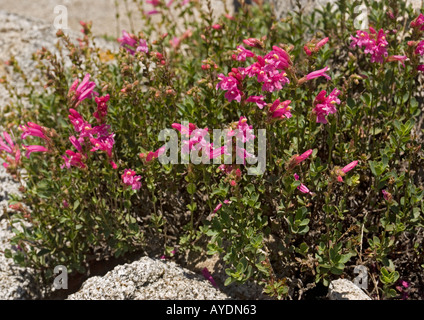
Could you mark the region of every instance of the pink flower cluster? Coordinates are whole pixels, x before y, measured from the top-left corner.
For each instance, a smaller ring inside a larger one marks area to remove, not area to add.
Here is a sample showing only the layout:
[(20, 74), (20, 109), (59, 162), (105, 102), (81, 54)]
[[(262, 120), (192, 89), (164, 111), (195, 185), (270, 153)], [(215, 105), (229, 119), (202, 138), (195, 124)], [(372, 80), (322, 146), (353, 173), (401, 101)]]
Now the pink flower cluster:
[(374, 28), (370, 27), (370, 33), (361, 30), (357, 30), (357, 34), (356, 37), (351, 36), (351, 47), (353, 48), (357, 46), (361, 48), (365, 47), (364, 54), (371, 54), (371, 62), (377, 62), (382, 63), (384, 62), (384, 58), (388, 56), (387, 48), (388, 44), (386, 39), (386, 35), (383, 29), (380, 29), (378, 33)]
[(416, 54), (422, 56), (424, 55), (424, 40), (423, 40), (419, 42), (416, 48), (415, 53)]
[(137, 39), (134, 35), (130, 34), (124, 30), (122, 32), (123, 36), (122, 37), (117, 39), (121, 46), (125, 48), (130, 54), (135, 55), (135, 52), (143, 52), (147, 54), (149, 52), (148, 47), (146, 40), (142, 39)]
[(282, 102), (281, 103), (279, 99), (276, 99), (271, 106), (269, 110), (270, 117), (275, 119), (290, 118), (292, 117), (291, 110), (291, 105), (290, 107), (291, 100), (287, 100)]
[(91, 98), (94, 96), (98, 96), (97, 92), (93, 91), (96, 85), (95, 82), (89, 81), (90, 77), (90, 74), (86, 74), (83, 79), (81, 83), (80, 84), (78, 79), (75, 80), (71, 86), (68, 93), (68, 97), (70, 97), (72, 101), (76, 102), (75, 107), (77, 107), (78, 106), (80, 102), (87, 98)]
[(239, 167), (236, 165), (221, 164), (218, 168), (218, 170), (219, 170), (226, 175), (224, 182), (229, 182), (232, 187), (235, 187), (240, 179), (241, 181), (242, 173)]
[[(276, 46), (268, 53), (264, 57), (258, 55), (240, 45), (237, 48), (237, 54), (233, 55), (233, 60), (244, 61), (248, 58), (255, 58), (256, 62), (245, 68), (232, 68), (232, 71), (226, 76), (221, 73), (218, 77), (220, 81), (215, 88), (226, 91), (225, 98), (230, 102), (234, 100), (240, 102), (243, 95), (243, 88), (242, 81), (246, 76), (250, 78), (255, 77), (259, 83), (263, 83), (262, 87), (262, 91), (271, 92), (281, 90), (285, 84), (289, 83), (287, 76), (286, 70), (291, 67), (292, 62), (288, 53), (284, 50)], [(256, 102), (260, 107), (265, 105), (262, 96), (252, 96), (248, 102)], [(257, 42), (253, 43), (250, 38), (246, 43), (253, 46), (257, 46)]]
[[(22, 125), (18, 128), (23, 132), (20, 139), (24, 140), (30, 136), (40, 138), (46, 142), (48, 146), (36, 145), (22, 145), (22, 149), (26, 150), (25, 155), (29, 160), (31, 153), (36, 152), (48, 152), (51, 145), (52, 147), (52, 140), (48, 137), (47, 133), (52, 134), (48, 129), (37, 124), (32, 122), (28, 122), (27, 125)], [(14, 143), (10, 135), (5, 131), (3, 134), (4, 141), (0, 135), (0, 151), (4, 151), (8, 154), (6, 157), (6, 162), (3, 163), (3, 167), (13, 172), (21, 163), (21, 152), (18, 144)]]
[(97, 109), (93, 114), (99, 124), (105, 123), (108, 109), (107, 102), (109, 101), (110, 97), (110, 95), (108, 94), (106, 95), (101, 97), (97, 97), (96, 96), (95, 101), (97, 105)]
[(122, 175), (121, 178), (123, 183), (127, 186), (131, 186), (133, 190), (137, 190), (140, 189), (141, 185), (140, 179), (141, 181), (141, 176), (137, 175), (136, 176), (136, 172), (130, 169), (126, 169)]
[[(410, 26), (414, 29), (416, 30), (418, 36), (422, 34), (422, 31), (424, 31), (424, 16), (421, 12), (420, 15), (415, 19), (411, 22)], [(417, 55), (423, 56), (424, 54), (424, 40), (419, 41), (421, 42), (409, 41), (407, 45), (416, 46), (414, 53)], [(418, 71), (424, 72), (424, 65), (418, 65), (417, 68)]]
[[(253, 126), (247, 124), (247, 118), (242, 116), (241, 116), (238, 122), (233, 124), (234, 129), (230, 130), (227, 135), (227, 138), (235, 137), (241, 141), (241, 142), (246, 143), (255, 139), (255, 137), (253, 134)], [(246, 158), (254, 158), (254, 155), (249, 153), (246, 149), (236, 145), (232, 150), (236, 149), (236, 156), (237, 160), (236, 163), (241, 163), (245, 164)], [(228, 139), (228, 143), (232, 143), (232, 139)]]
[(291, 59), (288, 53), (280, 47), (273, 46), (271, 51), (264, 56), (256, 55), (241, 46), (238, 47), (239, 53), (236, 60), (244, 61), (246, 57), (252, 57), (256, 58), (257, 62), (245, 68), (240, 68), (240, 72), (245, 76), (251, 77), (256, 77), (258, 82), (263, 83), (262, 87), (262, 91), (271, 92), (277, 91), (282, 89), (284, 85), (290, 82), (285, 71), (293, 65)]
[(191, 151), (204, 151), (209, 159), (213, 159), (221, 156), (226, 153), (226, 146), (218, 148), (214, 148), (213, 143), (211, 143), (205, 138), (209, 133), (208, 128), (200, 129), (196, 127), (196, 125), (189, 123), (187, 128), (183, 124), (173, 123), (172, 127), (177, 130), (187, 138), (182, 141), (182, 154), (190, 154)]
[(219, 74), (218, 77), (221, 81), (216, 85), (216, 89), (220, 89), (226, 91), (225, 98), (230, 102), (234, 100), (240, 102), (243, 94), (242, 91), (242, 81), (244, 77), (239, 71), (239, 70), (234, 67), (227, 77), (223, 74)]
[(424, 31), (424, 16), (421, 12), (418, 17), (411, 22), (410, 26), (415, 29), (419, 31)]
[[(290, 118), (292, 117), (291, 110), (291, 105), (290, 107), (291, 100), (287, 100), (282, 102), (278, 99), (276, 99), (270, 106), (268, 113), (270, 118), (273, 119), (277, 119)], [(255, 103), (261, 109), (268, 105), (264, 100), (264, 98), (261, 94), (261, 96), (250, 96), (247, 100), (246, 98), (246, 102), (250, 102)]]
[[(23, 140), (27, 138), (29, 136), (38, 137), (45, 141), (48, 145), (51, 145), (51, 140), (46, 134), (46, 128), (43, 127), (37, 124), (28, 121), (27, 126), (23, 125), (19, 127), (21, 131), (23, 131), (21, 138)], [(25, 155), (29, 160), (31, 152), (47, 152), (48, 148), (45, 147), (40, 145), (22, 145), (23, 149), (27, 150)]]
[(19, 146), (14, 144), (13, 140), (7, 132), (3, 132), (3, 136), (5, 140), (5, 141), (0, 137), (0, 150), (4, 151), (14, 157), (12, 158), (8, 156), (7, 155), (6, 162), (3, 163), (4, 168), (6, 168), (6, 169), (11, 166), (13, 167), (17, 167), (20, 163), (20, 159), (21, 155), (20, 151)]
[(114, 138), (115, 134), (109, 132), (110, 126), (104, 123), (107, 112), (107, 102), (109, 99), (109, 95), (103, 96), (105, 97), (96, 98), (97, 110), (93, 115), (101, 125), (95, 126), (94, 127), (87, 121), (83, 117), (79, 112), (72, 108), (69, 109), (69, 115), (68, 117), (75, 130), (79, 135), (77, 139), (75, 136), (70, 136), (69, 140), (78, 152), (70, 150), (66, 150), (66, 155), (61, 156), (65, 162), (61, 167), (70, 169), (71, 165), (82, 169), (86, 167), (85, 161), (87, 157), (86, 151), (88, 148), (90, 152), (94, 152), (100, 150), (106, 153), (110, 164), (115, 169), (117, 168), (116, 164), (112, 161), (112, 153), (114, 142)]
[(316, 122), (326, 124), (327, 122), (326, 115), (333, 114), (337, 112), (335, 104), (340, 104), (341, 102), (339, 98), (340, 91), (336, 87), (327, 97), (325, 96), (327, 92), (323, 90), (319, 93), (315, 99), (313, 113), (317, 114), (316, 115)]

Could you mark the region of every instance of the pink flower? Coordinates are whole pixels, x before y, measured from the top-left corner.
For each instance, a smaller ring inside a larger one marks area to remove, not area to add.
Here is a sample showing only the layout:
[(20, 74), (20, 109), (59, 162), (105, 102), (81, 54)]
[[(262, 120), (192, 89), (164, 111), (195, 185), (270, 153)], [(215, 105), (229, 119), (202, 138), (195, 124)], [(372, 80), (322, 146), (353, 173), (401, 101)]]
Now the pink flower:
[(8, 145), (6, 145), (0, 135), (0, 150), (3, 150), (11, 154), (13, 153), (13, 150), (15, 146), (9, 134), (5, 131), (3, 132), (3, 136), (6, 141)]
[(413, 28), (423, 31), (424, 29), (424, 16), (421, 12), (420, 15), (415, 19), (411, 22), (410, 26)]
[[(217, 211), (219, 211), (222, 207), (223, 204), (221, 203), (219, 203), (215, 208), (213, 211), (210, 219), (213, 218)], [(226, 199), (222, 202), (227, 205), (231, 203), (232, 202)]]
[(215, 208), (213, 212), (214, 213), (215, 213), (222, 207), (222, 203), (219, 203)]
[(28, 146), (24, 145), (22, 146), (26, 151), (25, 155), (29, 160), (31, 152), (46, 152), (49, 150), (43, 146), (37, 145), (30, 145)]
[(227, 77), (222, 74), (218, 74), (218, 79), (221, 81), (216, 85), (216, 89), (221, 88), (219, 89), (226, 90), (230, 90), (237, 87), (237, 86), (239, 82), (235, 77), (229, 76)]
[(329, 38), (327, 37), (314, 44), (315, 41), (313, 41), (308, 43), (304, 46), (304, 50), (307, 55), (310, 56), (314, 53), (317, 53), (321, 47), (322, 47), (328, 42)]
[(50, 139), (45, 135), (45, 130), (40, 126), (34, 123), (28, 121), (27, 126), (23, 125), (19, 126), (20, 130), (23, 131), (21, 138), (22, 140), (26, 139), (26, 137), (30, 136), (39, 137), (43, 139), (48, 142), (49, 142)]
[(104, 123), (107, 115), (108, 106), (107, 105), (108, 100), (109, 102), (110, 96), (108, 93), (106, 96), (99, 97), (95, 97), (95, 101), (97, 105), (97, 109), (93, 114), (93, 115), (97, 120), (99, 124)]
[(161, 2), (161, 0), (146, 0), (146, 3), (153, 5), (155, 7), (159, 6)]
[(403, 280), (399, 280), (399, 282), (397, 282), (401, 285), (397, 285), (396, 288), (398, 291), (402, 293), (402, 300), (405, 300), (409, 298), (408, 290), (404, 290), (409, 288), (409, 283)]
[(365, 47), (364, 54), (371, 54), (371, 62), (375, 62), (384, 63), (384, 57), (388, 56), (387, 48), (388, 44), (384, 30), (380, 29), (378, 33), (371, 27), (370, 28), (371, 37), (366, 31), (357, 30), (357, 36), (355, 37), (351, 36), (352, 41), (351, 46), (353, 48), (357, 46), (360, 47)]
[(164, 146), (162, 146), (162, 147), (158, 149), (154, 152), (149, 152), (146, 157), (146, 162), (148, 162), (152, 161), (152, 160), (157, 158), (162, 155), (165, 151), (166, 147)]
[(227, 149), (226, 146), (221, 147), (219, 148), (213, 149), (213, 144), (211, 144), (210, 147), (210, 149), (206, 149), (207, 157), (208, 155), (209, 159), (214, 159), (219, 157), (227, 153)]
[(214, 30), (218, 30), (222, 29), (222, 26), (219, 24), (216, 24), (212, 25), (212, 27)]
[[(228, 14), (224, 14), (225, 17), (230, 20), (235, 20), (235, 19), (232, 15)], [(185, 0), (182, 2), (188, 2), (191, 0)]]
[(392, 199), (392, 194), (386, 191), (387, 190), (382, 190), (383, 196), (383, 197), (385, 200), (390, 202)]
[[(74, 166), (82, 169), (86, 168), (86, 165), (84, 163), (85, 156), (79, 153), (76, 153), (70, 150), (66, 150), (65, 152), (67, 156), (63, 155), (62, 158), (64, 159), (65, 163), (62, 165), (61, 166), (62, 169), (66, 166), (69, 170), (71, 166)], [(69, 159), (68, 157), (69, 155)]]
[(312, 111), (316, 114), (317, 118), (316, 117), (316, 122), (326, 124), (327, 122), (326, 116), (336, 113), (337, 109), (335, 108), (335, 104), (340, 104), (341, 102), (338, 96), (341, 92), (335, 88), (329, 95), (328, 97), (325, 97), (326, 91), (324, 90), (319, 93), (315, 99), (314, 103), (315, 107)]
[(143, 52), (147, 54), (148, 53), (148, 49), (147, 42), (143, 39), (138, 40), (138, 38), (134, 35), (130, 34), (124, 30), (122, 32), (123, 36), (122, 37), (117, 39), (121, 46), (127, 50), (130, 54), (134, 55), (136, 51), (139, 52)]
[(344, 167), (342, 169), (343, 172), (346, 173), (351, 170), (355, 167), (357, 166), (358, 162), (359, 161), (354, 161), (350, 163)]
[(192, 132), (192, 131), (196, 130), (196, 125), (192, 123), (190, 123), (188, 124), (188, 128), (182, 125), (183, 124), (174, 123), (170, 126), (175, 129), (179, 131), (181, 134), (190, 136)]
[(278, 99), (273, 102), (273, 103), (269, 111), (272, 118), (280, 119), (287, 118), (291, 118), (292, 116), (291, 112), (291, 108), (289, 105), (291, 102), (291, 100), (287, 100), (282, 102)]
[(263, 109), (266, 104), (264, 101), (264, 96), (262, 95), (258, 96), (251, 96), (245, 101), (249, 102), (256, 103), (259, 108), (259, 109)]
[(152, 11), (148, 11), (147, 14), (148, 15), (153, 15), (161, 13), (160, 11), (156, 10), (150, 10)]
[(113, 161), (108, 162), (110, 163), (113, 169), (117, 169), (118, 168), (117, 164)]
[(387, 58), (387, 62), (400, 61), (402, 64), (404, 68), (405, 66), (405, 65), (403, 61), (405, 61), (409, 60), (406, 56), (392, 55)]
[(313, 151), (314, 150), (310, 149), (308, 150), (302, 154), (300, 155), (295, 156), (295, 160), (296, 164), (299, 164), (308, 158), (313, 152)]
[(136, 49), (137, 52), (143, 52), (147, 54), (149, 52), (148, 48), (147, 41), (143, 39), (140, 39), (139, 42), (139, 44)]
[(343, 178), (342, 177), (348, 172), (354, 168), (358, 163), (358, 161), (353, 161), (341, 169), (337, 169), (336, 172), (338, 174), (337, 179), (339, 182), (343, 182)]
[(327, 37), (321, 40), (316, 44), (316, 48), (319, 49), (325, 45), (329, 40), (329, 38)]
[(76, 137), (75, 136), (71, 136), (70, 138), (69, 136), (69, 139), (72, 144), (77, 150), (78, 151), (82, 153), (83, 152), (82, 147), (80, 143)]
[(122, 32), (122, 38), (118, 38), (117, 40), (121, 45), (122, 46), (126, 48), (129, 47), (131, 51), (136, 46), (137, 42), (135, 36), (130, 34), (124, 30)]
[(93, 96), (97, 96), (98, 94), (97, 92), (93, 91), (96, 85), (95, 82), (89, 81), (91, 75), (87, 73), (81, 83), (75, 88), (75, 87), (78, 83), (78, 79), (76, 80), (75, 81), (71, 87), (68, 95), (72, 95), (72, 99), (74, 100), (78, 100), (78, 104), (82, 101), (87, 98), (91, 98)]
[(290, 56), (286, 51), (279, 47), (275, 46), (273, 46), (271, 51), (266, 55), (264, 57), (265, 62), (270, 65), (271, 65), (277, 69), (282, 70), (284, 70), (289, 67), (292, 63)]
[(137, 190), (140, 189), (141, 185), (140, 178), (141, 180), (141, 176), (137, 176), (135, 172), (136, 171), (134, 171), (130, 169), (125, 169), (124, 174), (122, 174), (121, 178), (124, 184), (128, 186), (131, 186), (133, 190)]
[(242, 94), (240, 90), (236, 88), (233, 88), (229, 90), (224, 95), (226, 99), (230, 102), (234, 100), (238, 102), (242, 101), (241, 100), (241, 94)]
[(415, 54), (423, 56), (421, 55), (424, 55), (424, 40), (423, 40), (421, 41), (420, 41), (416, 48), (415, 53)]
[(417, 68), (418, 71), (424, 72), (424, 65), (419, 65)]
[(313, 55), (312, 54), (312, 51), (310, 50), (309, 49), (307, 45), (305, 45), (304, 48), (305, 53), (309, 56)]
[(222, 74), (221, 74), (217, 76), (221, 81), (217, 84), (216, 89), (220, 88), (221, 89), (227, 91), (225, 94), (225, 98), (230, 102), (234, 100), (235, 100), (240, 103), (242, 92), (238, 89), (239, 84), (239, 80), (233, 76), (230, 76), (226, 77)]
[(263, 43), (259, 40), (255, 38), (249, 38), (244, 40), (243, 39), (243, 43), (251, 47), (261, 48), (263, 47)]
[[(303, 193), (309, 194), (313, 194), (310, 191), (305, 185), (301, 183), (297, 188), (297, 189)], [(295, 172), (294, 177), (296, 181), (299, 181), (299, 177)]]
[(175, 50), (176, 49), (179, 47), (181, 40), (179, 37), (173, 37), (173, 39), (168, 42), (172, 45), (172, 46)]
[(14, 156), (14, 159), (7, 157), (7, 162), (3, 163), (3, 165), (6, 169), (10, 165), (16, 166), (19, 165), (21, 155), (20, 150), (18, 145), (15, 145), (9, 134), (5, 131), (4, 133), (3, 131), (3, 136), (6, 141), (6, 144), (3, 140), (0, 135), (0, 150), (6, 151), (8, 153), (13, 156)]
[(237, 56), (237, 60), (240, 61), (245, 61), (247, 57), (255, 57), (256, 55), (251, 51), (244, 48), (243, 46), (239, 45), (237, 48), (238, 55)]
[(122, 178), (122, 181), (126, 184), (132, 184), (133, 180), (134, 175), (135, 177), (136, 172), (130, 169), (126, 169), (125, 168), (124, 173), (121, 178)]
[(90, 151), (93, 152), (99, 150), (106, 152), (109, 158), (113, 157), (112, 156), (112, 151), (114, 143), (114, 139), (115, 133), (114, 135), (113, 133), (109, 135), (104, 137), (94, 138), (90, 138), (90, 141), (93, 147)]
[(80, 132), (84, 129), (83, 128), (87, 123), (79, 113), (74, 109), (70, 108), (68, 117), (70, 121), (73, 125), (76, 132)]
[(286, 76), (288, 75), (284, 72), (279, 73), (277, 70), (273, 70), (275, 71), (270, 72), (265, 76), (264, 83), (262, 87), (262, 91), (272, 92), (277, 91), (282, 89), (285, 84), (289, 83), (289, 79)]
[(215, 281), (207, 268), (205, 267), (202, 271), (202, 273), (206, 280), (208, 280), (214, 287), (218, 288), (218, 287)]
[(329, 69), (328, 65), (327, 67), (324, 68), (313, 72), (308, 74), (306, 77), (307, 80), (311, 80), (322, 76), (326, 78), (327, 80), (331, 80), (331, 77), (326, 74), (325, 71), (326, 73)]
[(209, 144), (208, 143), (204, 138), (208, 133), (208, 128), (204, 128), (206, 129), (197, 129), (193, 131), (190, 135), (190, 139), (188, 140), (183, 140), (182, 143), (183, 143), (182, 148), (182, 153), (187, 154), (193, 149), (198, 151), (203, 148), (201, 147), (205, 147)]
[(244, 143), (245, 143), (254, 139), (256, 138), (253, 134), (253, 126), (248, 124), (247, 122), (247, 118), (243, 116), (241, 116), (238, 122), (237, 127), (237, 132), (236, 136)]

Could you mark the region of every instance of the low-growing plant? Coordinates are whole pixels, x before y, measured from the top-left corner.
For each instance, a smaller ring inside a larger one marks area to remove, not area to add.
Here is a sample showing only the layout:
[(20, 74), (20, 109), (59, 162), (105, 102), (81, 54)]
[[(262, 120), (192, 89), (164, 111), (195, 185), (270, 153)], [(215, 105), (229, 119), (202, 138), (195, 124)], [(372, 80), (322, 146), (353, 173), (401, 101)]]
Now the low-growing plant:
[[(111, 52), (97, 46), (89, 23), (82, 23), (83, 38), (76, 44), (60, 30), (56, 53), (43, 48), (35, 54), (41, 76), (31, 81), (13, 57), (9, 62), (10, 67), (25, 78), (28, 93), (17, 93), (6, 77), (1, 81), (16, 99), (4, 109), (8, 114), (3, 123), (6, 130), (0, 143), (5, 169), (21, 183), (22, 196), (13, 198), (10, 220), (16, 234), (12, 241), (18, 250), (5, 252), (19, 264), (36, 268), (49, 281), (54, 265), (64, 264), (73, 273), (85, 273), (93, 261), (140, 250), (152, 253), (158, 244), (168, 257), (171, 251), (195, 250), (221, 256), (227, 267), (225, 285), (254, 279), (263, 284), (265, 293), (279, 299), (300, 295), (292, 290), (300, 282), (303, 290), (311, 283), (329, 284), (331, 280), (342, 277), (353, 279), (352, 268), (361, 264), (368, 269), (370, 280), (368, 290), (375, 299), (402, 297), (395, 289), (399, 279), (410, 284), (410, 298), (420, 298), (423, 293), (423, 219), (422, 130), (418, 125), (424, 103), (418, 94), (420, 73), (424, 71), (420, 60), (424, 52), (424, 15), (397, 1), (365, 2), (369, 9), (369, 29), (357, 31), (354, 24), (355, 8), (361, 1), (337, 1), (306, 15), (300, 6), (281, 20), (275, 20), (272, 6), (259, 0), (250, 6), (243, 1), (239, 11), (219, 17), (214, 16), (210, 1), (151, 1), (154, 11), (146, 12), (139, 8), (146, 27), (137, 35), (123, 31), (119, 50)], [(172, 153), (169, 143), (173, 137), (179, 139), (177, 160), (166, 163), (161, 160)], [(224, 130), (224, 147), (217, 146), (208, 139), (213, 129)], [(209, 164), (188, 162), (188, 156), (202, 156)], [(160, 131), (173, 128), (169, 141)], [(238, 146), (239, 141), (257, 146), (251, 149)], [(264, 152), (265, 163), (260, 167), (260, 152)], [(23, 101), (28, 101), (31, 107), (23, 107)], [(73, 66), (65, 67), (67, 59)]]

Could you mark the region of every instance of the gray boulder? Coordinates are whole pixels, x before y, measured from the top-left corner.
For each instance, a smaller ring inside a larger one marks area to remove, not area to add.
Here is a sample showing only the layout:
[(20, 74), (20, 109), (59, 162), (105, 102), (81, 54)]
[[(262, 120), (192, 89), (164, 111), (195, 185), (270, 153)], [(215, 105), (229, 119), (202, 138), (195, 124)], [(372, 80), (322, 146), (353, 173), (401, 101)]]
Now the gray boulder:
[(193, 272), (183, 268), (172, 262), (144, 257), (131, 263), (117, 266), (102, 277), (97, 276), (89, 278), (82, 286), (80, 290), (72, 295), (68, 296), (68, 300), (224, 300), (231, 299), (217, 289), (207, 280), (203, 277)]
[(356, 285), (350, 281), (345, 279), (339, 279), (331, 282), (329, 286), (328, 294), (329, 300), (372, 300), (366, 293)]

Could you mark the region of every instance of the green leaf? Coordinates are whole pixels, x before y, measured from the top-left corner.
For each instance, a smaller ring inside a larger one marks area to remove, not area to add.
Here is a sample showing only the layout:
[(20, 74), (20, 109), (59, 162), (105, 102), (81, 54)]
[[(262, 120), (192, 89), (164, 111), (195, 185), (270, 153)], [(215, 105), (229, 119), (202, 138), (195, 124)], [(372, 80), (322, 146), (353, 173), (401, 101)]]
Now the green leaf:
[(196, 191), (196, 185), (193, 183), (189, 183), (191, 184), (188, 184), (187, 188), (187, 192), (191, 195), (193, 195)]
[(75, 210), (79, 207), (80, 203), (81, 202), (77, 199), (76, 201), (75, 199), (73, 206), (73, 210)]
[(224, 285), (224, 286), (228, 286), (233, 283), (236, 279), (232, 278), (233, 277), (229, 277), (225, 280)]

